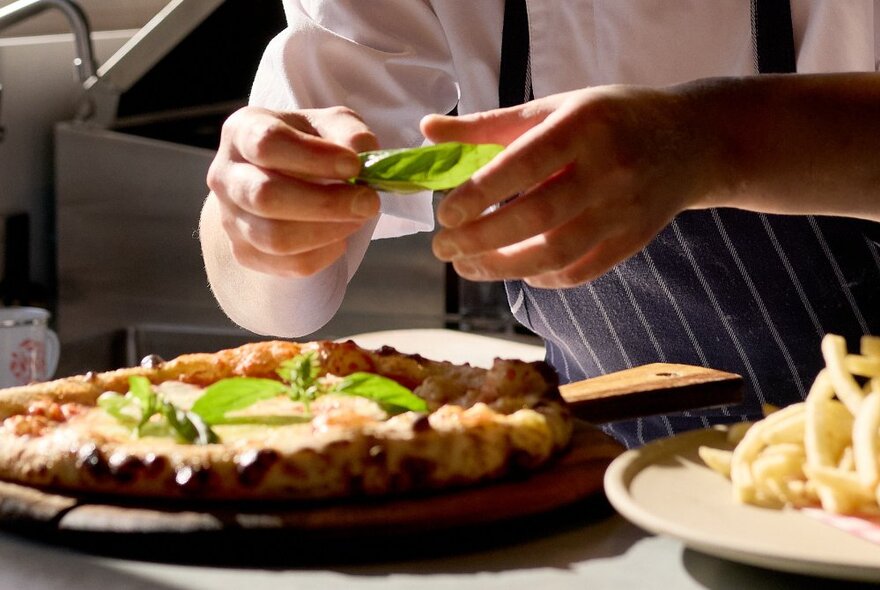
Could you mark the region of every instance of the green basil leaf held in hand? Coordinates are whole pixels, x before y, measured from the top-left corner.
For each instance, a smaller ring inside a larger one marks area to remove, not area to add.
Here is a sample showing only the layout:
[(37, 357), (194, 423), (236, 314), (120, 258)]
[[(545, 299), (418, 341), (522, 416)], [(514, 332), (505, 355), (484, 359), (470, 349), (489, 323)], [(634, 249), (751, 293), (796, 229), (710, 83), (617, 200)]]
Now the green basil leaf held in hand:
[(479, 169), (489, 162), (505, 148), (499, 144), (469, 144), (454, 142), (449, 142), (416, 148), (369, 151), (359, 154), (362, 164), (362, 169), (359, 175), (348, 181), (355, 184), (364, 184), (377, 190), (400, 193), (409, 193), (427, 190), (438, 191), (450, 190), (464, 183)]

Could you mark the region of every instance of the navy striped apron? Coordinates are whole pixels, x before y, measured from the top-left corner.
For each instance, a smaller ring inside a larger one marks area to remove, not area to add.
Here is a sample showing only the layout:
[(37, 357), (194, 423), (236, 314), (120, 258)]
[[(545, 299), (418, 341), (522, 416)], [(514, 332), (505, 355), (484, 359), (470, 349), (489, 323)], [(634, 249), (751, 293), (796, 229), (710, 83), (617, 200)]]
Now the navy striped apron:
[[(852, 350), (857, 348), (860, 335), (880, 332), (880, 223), (845, 218), (769, 215), (730, 209), (682, 212), (643, 251), (587, 285), (561, 290), (535, 289), (517, 280), (504, 283), (515, 319), (546, 340), (547, 359), (567, 382), (657, 361), (709, 366), (743, 375), (746, 386), (745, 401), (739, 405), (605, 424), (602, 428), (629, 447), (686, 430), (760, 417), (762, 403), (782, 405), (802, 400), (823, 363), (819, 344), (825, 332), (844, 334)], [(796, 71), (788, 0), (752, 0), (756, 69), (758, 73)], [(528, 19), (524, 0), (506, 1), (499, 99), (504, 107), (532, 98), (528, 53)]]

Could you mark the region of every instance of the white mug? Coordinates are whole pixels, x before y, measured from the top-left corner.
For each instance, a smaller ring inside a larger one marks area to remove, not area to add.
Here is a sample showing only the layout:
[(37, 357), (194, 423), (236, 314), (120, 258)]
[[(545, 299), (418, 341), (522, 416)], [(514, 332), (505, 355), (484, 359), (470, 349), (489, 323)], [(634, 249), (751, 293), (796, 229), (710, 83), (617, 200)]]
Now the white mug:
[(0, 308), (0, 387), (9, 387), (26, 384), (31, 382), (49, 380), (54, 374), (58, 363), (60, 350), (57, 334), (48, 327), (50, 312), (41, 308), (29, 307)]

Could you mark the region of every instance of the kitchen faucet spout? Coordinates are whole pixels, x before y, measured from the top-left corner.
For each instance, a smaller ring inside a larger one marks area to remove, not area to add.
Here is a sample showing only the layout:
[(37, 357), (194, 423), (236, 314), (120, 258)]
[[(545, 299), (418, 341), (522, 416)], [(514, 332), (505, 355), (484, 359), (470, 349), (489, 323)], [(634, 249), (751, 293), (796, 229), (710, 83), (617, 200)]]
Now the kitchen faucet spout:
[(74, 65), (80, 82), (86, 87), (88, 82), (98, 74), (90, 34), (90, 26), (86, 15), (80, 6), (73, 0), (18, 0), (0, 9), (0, 30), (17, 23), (50, 8), (55, 8), (61, 11), (67, 19), (75, 40), (76, 54)]

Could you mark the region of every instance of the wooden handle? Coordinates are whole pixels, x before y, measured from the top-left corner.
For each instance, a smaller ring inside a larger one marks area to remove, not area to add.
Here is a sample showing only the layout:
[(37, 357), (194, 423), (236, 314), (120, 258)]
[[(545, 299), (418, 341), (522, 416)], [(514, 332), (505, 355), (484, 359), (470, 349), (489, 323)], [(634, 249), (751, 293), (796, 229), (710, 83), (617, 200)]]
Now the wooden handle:
[(742, 379), (740, 375), (697, 366), (663, 363), (654, 363), (560, 386), (561, 393), (577, 417), (593, 423), (601, 423), (631, 418), (737, 403), (742, 400)]

